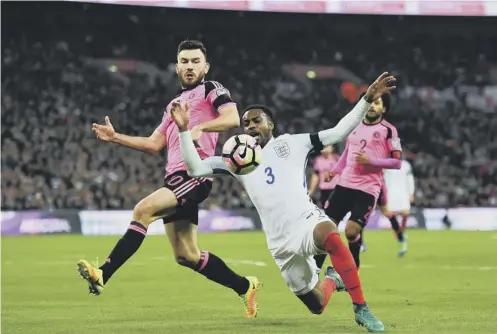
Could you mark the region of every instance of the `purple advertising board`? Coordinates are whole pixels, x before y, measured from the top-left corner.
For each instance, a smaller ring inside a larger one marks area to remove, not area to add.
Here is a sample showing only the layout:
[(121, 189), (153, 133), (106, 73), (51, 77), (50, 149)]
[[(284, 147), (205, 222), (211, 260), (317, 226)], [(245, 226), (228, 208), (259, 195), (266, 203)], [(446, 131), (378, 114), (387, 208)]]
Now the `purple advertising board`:
[[(255, 210), (199, 210), (199, 218), (198, 231), (201, 233), (227, 231), (239, 231), (261, 229), (259, 218)], [(80, 211), (79, 216), (81, 223), (81, 230), (83, 235), (122, 235), (127, 229), (132, 216), (132, 211), (126, 210), (118, 211)], [(164, 234), (164, 228), (162, 222), (157, 222), (149, 226), (147, 235), (160, 235)]]
[[(370, 230), (383, 229), (391, 229), (391, 224), (388, 218), (383, 215), (380, 210), (377, 209), (369, 216), (367, 224), (366, 229)], [(422, 210), (416, 208), (412, 208), (411, 212), (408, 216), (407, 223), (407, 228), (424, 228), (425, 226), (424, 218)], [(346, 223), (350, 216), (349, 212), (344, 218), (339, 225), (338, 230), (342, 233), (345, 229)], [(399, 215), (398, 220), (401, 221), (401, 217)]]
[[(57, 234), (73, 233), (87, 235), (122, 235), (126, 230), (132, 217), (132, 210), (96, 211), (56, 210), (51, 212), (39, 211), (6, 211), (1, 213), (1, 236), (24, 235)], [(262, 230), (260, 218), (254, 209), (245, 209), (243, 210), (200, 210), (198, 230), (202, 233), (230, 231)], [(390, 228), (390, 222), (377, 210), (369, 217), (367, 229), (383, 229)], [(413, 209), (407, 224), (408, 228), (424, 228), (424, 217), (421, 210)], [(164, 234), (164, 228), (162, 222), (156, 222), (149, 227), (148, 235), (159, 235)], [(344, 230), (346, 224), (342, 222), (339, 227), (340, 232)], [(344, 220), (348, 219), (347, 215)]]
[[(380, 210), (375, 210), (370, 216), (368, 220), (367, 229), (391, 229), (391, 223), (388, 218), (383, 215)], [(407, 225), (406, 223), (407, 228), (424, 228), (424, 217), (421, 210), (413, 207), (410, 213), (407, 218)], [(402, 220), (400, 214), (397, 218), (399, 222)]]
[(56, 234), (81, 233), (79, 219), (77, 211), (61, 211), (57, 210), (52, 212), (40, 211), (5, 211), (1, 212), (1, 232), (2, 236), (23, 235)]

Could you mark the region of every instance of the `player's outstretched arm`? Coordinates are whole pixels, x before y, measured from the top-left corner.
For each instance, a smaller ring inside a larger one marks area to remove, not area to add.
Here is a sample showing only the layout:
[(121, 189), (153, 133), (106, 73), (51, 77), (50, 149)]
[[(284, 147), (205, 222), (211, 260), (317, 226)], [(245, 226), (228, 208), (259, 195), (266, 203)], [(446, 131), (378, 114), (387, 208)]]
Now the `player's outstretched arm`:
[(394, 85), (396, 81), (395, 77), (389, 76), (386, 71), (377, 78), (375, 82), (370, 85), (365, 95), (347, 115), (343, 117), (335, 127), (327, 130), (320, 131), (318, 134), (320, 140), (323, 146), (327, 146), (345, 140), (352, 131), (358, 126), (365, 116), (372, 102), (381, 97), (385, 93), (389, 92), (396, 88)]
[(228, 90), (220, 85), (219, 83), (211, 82), (205, 82), (206, 89), (210, 89), (206, 101), (220, 114), (217, 118), (194, 126), (191, 131), (192, 137), (194, 140), (198, 140), (203, 132), (220, 132), (229, 130), (240, 126), (240, 118), (236, 103), (231, 98)]
[(128, 147), (142, 151), (148, 152), (156, 155), (166, 144), (166, 137), (158, 130), (154, 131), (151, 136), (147, 137), (130, 136), (116, 132), (113, 127), (108, 116), (105, 116), (105, 125), (102, 125), (94, 123), (92, 125), (92, 130), (100, 140), (107, 142), (113, 142)]
[(180, 129), (179, 138), (180, 136), (180, 145), (183, 158), (187, 167), (187, 171), (190, 176), (199, 177), (220, 176), (229, 174), (223, 162), (221, 157), (210, 157), (204, 160), (201, 159), (194, 145), (190, 131), (186, 129)]
[(230, 103), (217, 110), (220, 116), (215, 119), (202, 123), (199, 127), (202, 132), (220, 132), (229, 130), (240, 126), (240, 118), (239, 113), (237, 107), (235, 103)]
[(188, 103), (183, 107), (178, 103), (172, 104), (171, 113), (171, 117), (179, 128), (180, 146), (183, 158), (187, 167), (188, 174), (195, 177), (214, 176), (228, 173), (225, 167), (221, 157), (211, 157), (204, 160), (201, 159), (194, 145), (194, 142), (191, 134), (188, 130), (188, 126), (190, 118), (190, 108)]
[(342, 118), (336, 126), (330, 129), (324, 130), (318, 132), (319, 139), (323, 146), (331, 145), (345, 140), (348, 136), (360, 123), (366, 114), (372, 102), (368, 102), (364, 96), (347, 115)]

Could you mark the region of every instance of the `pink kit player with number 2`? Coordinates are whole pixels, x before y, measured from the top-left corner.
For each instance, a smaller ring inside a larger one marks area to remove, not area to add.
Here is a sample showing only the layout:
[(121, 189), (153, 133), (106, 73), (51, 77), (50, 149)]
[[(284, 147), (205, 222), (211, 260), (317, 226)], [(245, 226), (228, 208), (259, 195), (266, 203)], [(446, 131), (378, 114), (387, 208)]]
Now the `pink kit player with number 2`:
[(325, 205), (325, 212), (337, 225), (350, 212), (350, 216), (345, 231), (349, 243), (349, 247), (358, 268), (360, 264), (359, 255), (362, 242), (361, 233), (367, 222), (369, 216), (374, 209), (383, 184), (383, 169), (401, 169), (401, 153), (402, 149), (396, 128), (384, 119), (384, 115), (389, 111), (391, 104), (391, 97), (390, 93), (384, 93), (381, 98), (373, 102), (362, 122), (347, 138), (345, 149), (332, 174), (339, 175), (339, 182)]

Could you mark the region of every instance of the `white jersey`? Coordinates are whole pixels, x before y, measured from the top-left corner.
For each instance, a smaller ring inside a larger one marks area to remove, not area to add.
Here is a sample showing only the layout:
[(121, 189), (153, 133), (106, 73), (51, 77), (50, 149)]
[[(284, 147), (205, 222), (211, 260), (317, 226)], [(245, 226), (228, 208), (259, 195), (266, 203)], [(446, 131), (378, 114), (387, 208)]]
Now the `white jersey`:
[(384, 180), (386, 191), (386, 199), (387, 209), (390, 211), (410, 211), (410, 198), (414, 195), (415, 185), (411, 166), (409, 162), (403, 159), (401, 167), (399, 170), (391, 169), (383, 169), (384, 176)]
[[(302, 216), (318, 209), (308, 195), (306, 180), (306, 169), (308, 157), (313, 148), (310, 134), (304, 134), (292, 135), (286, 134), (270, 140), (262, 150), (261, 163), (255, 171), (246, 175), (240, 175), (230, 174), (241, 182), (251, 200), (259, 213), (263, 228), (266, 234), (269, 247), (276, 246), (287, 239), (290, 234), (294, 232), (292, 225), (299, 221)], [(218, 172), (222, 170), (228, 172), (226, 166), (220, 157), (206, 158), (212, 169)]]
[(189, 131), (180, 132), (180, 144), (183, 156), (190, 175), (198, 177), (220, 174), (230, 174), (241, 182), (259, 213), (266, 236), (268, 247), (288, 286), (297, 295), (304, 295), (312, 290), (319, 280), (318, 269), (312, 256), (323, 252), (314, 243), (314, 229), (317, 224), (330, 220), (318, 207), (314, 205), (308, 195), (306, 181), (306, 171), (307, 159), (311, 151), (319, 152), (323, 147), (344, 140), (360, 123), (371, 105), (362, 98), (353, 109), (335, 127), (312, 134), (283, 135), (272, 139), (262, 149), (261, 163), (256, 170), (246, 175), (236, 175), (229, 172), (221, 157), (211, 157), (201, 161)]

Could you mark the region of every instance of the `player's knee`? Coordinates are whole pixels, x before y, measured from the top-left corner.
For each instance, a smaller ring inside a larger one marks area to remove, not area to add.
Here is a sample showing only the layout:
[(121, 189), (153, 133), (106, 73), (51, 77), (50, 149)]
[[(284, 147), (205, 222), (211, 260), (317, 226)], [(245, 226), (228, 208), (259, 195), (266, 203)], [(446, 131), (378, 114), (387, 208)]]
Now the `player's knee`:
[(180, 265), (181, 266), (189, 268), (195, 270), (197, 266), (198, 262), (193, 256), (177, 255), (175, 257), (176, 263)]
[(337, 232), (337, 230), (338, 232), (337, 225), (333, 220), (329, 222), (331, 232)]
[(349, 242), (353, 242), (357, 241), (358, 237), (359, 239), (360, 234), (358, 233), (353, 232), (347, 233), (346, 231), (346, 237)]
[(151, 219), (153, 215), (152, 205), (145, 200), (141, 200), (134, 208), (133, 213), (133, 220), (134, 220), (145, 226), (147, 226), (151, 224)]
[(200, 251), (195, 249), (194, 247), (179, 247), (174, 250), (175, 258), (176, 261), (179, 265), (190, 268), (195, 270), (198, 266), (200, 259)]
[(337, 230), (337, 225), (332, 221), (328, 221), (324, 222), (321, 222), (316, 225), (314, 229), (315, 232), (322, 235), (327, 236), (329, 233), (338, 231)]
[(322, 222), (316, 225), (314, 229), (313, 234), (314, 240), (317, 245), (324, 248), (324, 244), (326, 239), (330, 233), (335, 232), (337, 231), (337, 227), (335, 223), (331, 221), (327, 222)]
[(361, 230), (361, 229), (356, 227), (349, 224), (346, 226), (345, 233), (346, 237), (348, 241), (357, 241), (355, 240), (359, 237)]

